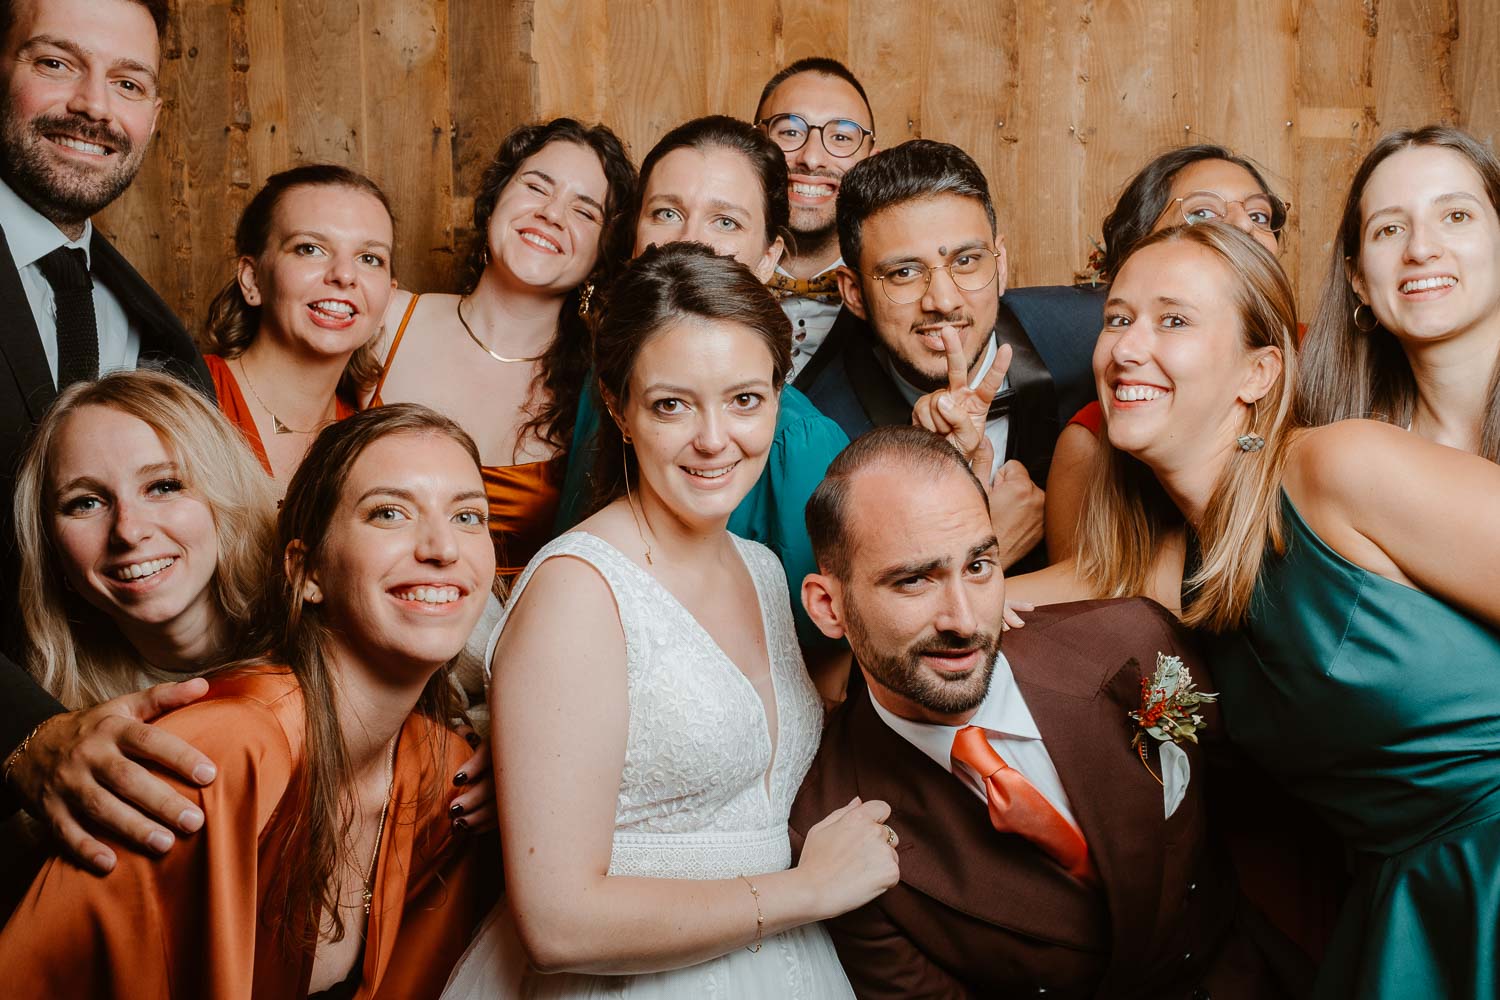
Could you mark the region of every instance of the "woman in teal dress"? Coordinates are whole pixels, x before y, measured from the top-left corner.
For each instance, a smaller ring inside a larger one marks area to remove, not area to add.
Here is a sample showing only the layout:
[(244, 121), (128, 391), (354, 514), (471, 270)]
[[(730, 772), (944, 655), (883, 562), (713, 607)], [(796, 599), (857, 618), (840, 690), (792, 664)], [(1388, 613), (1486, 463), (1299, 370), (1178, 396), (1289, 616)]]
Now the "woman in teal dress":
[[(789, 219), (785, 154), (752, 125), (725, 116), (710, 116), (686, 122), (666, 134), (644, 159), (633, 203), (622, 218), (635, 220), (614, 232), (609, 251), (616, 270), (651, 245), (682, 241), (701, 242), (744, 263), (763, 282), (769, 280), (784, 249), (782, 237)], [(783, 388), (773, 442), (764, 473), (730, 517), (729, 532), (762, 543), (778, 556), (786, 573), (798, 636), (812, 670), (845, 647), (826, 639), (808, 618), (800, 600), (801, 579), (817, 570), (804, 522), (804, 506), (834, 457), (849, 443), (846, 434), (794, 388)], [(561, 534), (593, 512), (593, 466), (601, 415), (595, 390), (583, 395), (575, 425), (555, 531)], [(826, 696), (830, 685), (819, 684)]]
[[(1500, 466), (1385, 423), (1354, 419), (1308, 429), (1292, 413), (1296, 317), (1290, 285), (1270, 254), (1239, 232), (1217, 223), (1156, 233), (1127, 257), (1110, 291), (1093, 366), (1105, 412), (1106, 441), (1085, 511), (1077, 560), (1013, 582), (1012, 591), (1027, 600), (1145, 594), (1179, 607), (1184, 620), (1205, 632), (1229, 737), (1340, 832), (1355, 859), (1354, 883), (1317, 982), (1316, 996), (1329, 998), (1492, 997), (1500, 994), (1500, 524)], [(1470, 271), (1471, 285), (1497, 279)]]

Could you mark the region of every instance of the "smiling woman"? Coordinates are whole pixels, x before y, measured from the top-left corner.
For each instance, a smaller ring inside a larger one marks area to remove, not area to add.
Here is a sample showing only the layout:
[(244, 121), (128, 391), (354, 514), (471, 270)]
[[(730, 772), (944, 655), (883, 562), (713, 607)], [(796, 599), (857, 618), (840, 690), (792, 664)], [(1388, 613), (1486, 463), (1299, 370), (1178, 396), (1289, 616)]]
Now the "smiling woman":
[[(216, 673), (209, 696), (157, 723), (214, 757), (220, 778), (206, 790), (176, 785), (204, 815), (204, 828), (161, 859), (121, 851), (119, 865), (105, 882), (58, 858), (49, 862), (0, 936), (0, 965), (39, 996), (189, 996), (223, 1000), (253, 996), (300, 997), (337, 987), (341, 996), (412, 998), (435, 997), (487, 900), (474, 867), (474, 840), (451, 836), (443, 792), (469, 749), (447, 726), (456, 712), (445, 671), (479, 617), (493, 572), (493, 553), (485, 531), (484, 497), (474, 445), (456, 425), (423, 407), (395, 406), (353, 417), (321, 432), (290, 484), (276, 534), (286, 571), (268, 578), (257, 613), (267, 654)], [(118, 567), (108, 563), (99, 589), (115, 593), (151, 576), (158, 559)], [(70, 479), (59, 516), (82, 518), (115, 490), (83, 491)], [(202, 546), (188, 537), (195, 514), (178, 517), (186, 551)]]
[(1463, 131), (1446, 125), (1387, 134), (1368, 154), (1356, 174), (1347, 197), (1319, 307), (1306, 340), (1299, 403), (1304, 420), (1317, 425), (1348, 417), (1371, 417), (1403, 426), (1419, 435), (1500, 462), (1500, 162), (1490, 148)]
[(372, 347), (395, 283), (392, 274), (393, 221), (385, 195), (373, 181), (346, 167), (308, 164), (273, 175), (247, 206), (236, 231), (237, 274), (214, 299), (204, 337), (208, 363), (222, 411), (242, 430), (267, 473), (283, 484), (296, 469), (314, 434), (327, 423), (349, 416), (379, 371)]

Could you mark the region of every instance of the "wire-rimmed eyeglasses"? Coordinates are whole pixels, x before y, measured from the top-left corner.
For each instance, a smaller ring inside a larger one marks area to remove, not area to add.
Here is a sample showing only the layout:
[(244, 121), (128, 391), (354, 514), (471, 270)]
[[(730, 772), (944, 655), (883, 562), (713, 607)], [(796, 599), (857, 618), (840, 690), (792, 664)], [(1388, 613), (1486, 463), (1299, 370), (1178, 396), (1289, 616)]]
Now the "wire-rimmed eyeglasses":
[(900, 262), (868, 275), (878, 282), (887, 298), (895, 304), (909, 304), (919, 300), (927, 293), (935, 270), (947, 270), (955, 285), (964, 291), (980, 291), (996, 280), (1001, 253), (983, 246), (959, 251), (945, 264), (933, 266), (917, 261)]

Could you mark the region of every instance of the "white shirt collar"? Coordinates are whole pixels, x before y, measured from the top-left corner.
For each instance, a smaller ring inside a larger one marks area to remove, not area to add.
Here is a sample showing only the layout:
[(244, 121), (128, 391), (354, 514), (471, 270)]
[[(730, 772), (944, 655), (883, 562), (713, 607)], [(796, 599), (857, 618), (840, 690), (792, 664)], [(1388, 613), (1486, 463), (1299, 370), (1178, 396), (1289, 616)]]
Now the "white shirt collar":
[[(1041, 740), (1041, 736), (1017, 685), (1011, 668), (1003, 653), (997, 654), (989, 690), (984, 700), (966, 725), (977, 726), (989, 733), (1010, 739)], [(869, 696), (878, 716), (894, 731), (919, 749), (947, 772), (954, 772), (951, 751), (955, 736), (960, 727), (914, 721), (897, 716), (887, 710), (871, 692)]]
[[(914, 406), (919, 399), (927, 393), (912, 385), (897, 372), (890, 359), (888, 352), (877, 345), (877, 353), (888, 373), (892, 378), (898, 391), (910, 406)], [(992, 331), (983, 356), (970, 381), (970, 387), (976, 386), (986, 375), (993, 363), (998, 349), (997, 339)]]
[(33, 264), (47, 254), (63, 246), (85, 250), (91, 268), (90, 244), (92, 233), (92, 221), (86, 221), (82, 235), (75, 241), (70, 241), (55, 224), (39, 213), (5, 182), (0, 179), (0, 218), (3, 222), (6, 242), (18, 270)]
[[(840, 257), (826, 268), (814, 275), (808, 280), (813, 280), (835, 270), (844, 264), (843, 259)], [(795, 277), (779, 263), (775, 268), (775, 272), (787, 277)]]

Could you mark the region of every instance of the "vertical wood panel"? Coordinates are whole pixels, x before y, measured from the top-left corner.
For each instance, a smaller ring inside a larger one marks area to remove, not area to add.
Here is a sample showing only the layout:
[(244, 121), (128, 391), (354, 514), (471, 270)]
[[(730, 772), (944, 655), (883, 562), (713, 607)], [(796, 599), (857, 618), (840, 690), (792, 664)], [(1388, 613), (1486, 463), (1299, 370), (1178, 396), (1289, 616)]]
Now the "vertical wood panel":
[(449, 77), (447, 84), (450, 97), (453, 179), (453, 197), (449, 214), (454, 231), (455, 261), (444, 288), (464, 279), (462, 270), (468, 245), (473, 238), (472, 205), (481, 178), (506, 132), (534, 117), (537, 99), (537, 63), (532, 59), (530, 23), (535, 11), (530, 1), (507, 5), (488, 0), (449, 0)]
[(451, 210), (453, 168), (448, 101), (447, 28), (447, 0), (370, 0), (362, 5), (361, 29), (364, 58), (363, 168), (385, 188), (394, 203), (397, 222), (396, 266), (402, 282), (415, 289), (445, 289), (453, 267), (454, 246)]
[(775, 69), (803, 56), (826, 55), (846, 61), (870, 91), (882, 147), (919, 135), (956, 142), (974, 155), (989, 175), (1011, 250), (1014, 283), (1065, 283), (1083, 266), (1103, 218), (1128, 176), (1163, 147), (1204, 138), (1224, 142), (1260, 161), (1295, 204), (1286, 263), (1294, 272), (1305, 313), (1313, 307), (1347, 178), (1371, 141), (1386, 129), (1446, 119), (1493, 141), (1500, 117), (1500, 0), (937, 0), (899, 5), (877, 0), (194, 0), (180, 4), (164, 50), (164, 110), (158, 137), (135, 186), (97, 220), (192, 326), (226, 275), (232, 227), (247, 196), (269, 174), (299, 160), (332, 160), (366, 169), (386, 185), (398, 207), (399, 275), (408, 285), (447, 289), (457, 281), (475, 184), (504, 133), (522, 121), (568, 114), (614, 126), (638, 158), (668, 127), (709, 111), (749, 117), (761, 85)]

